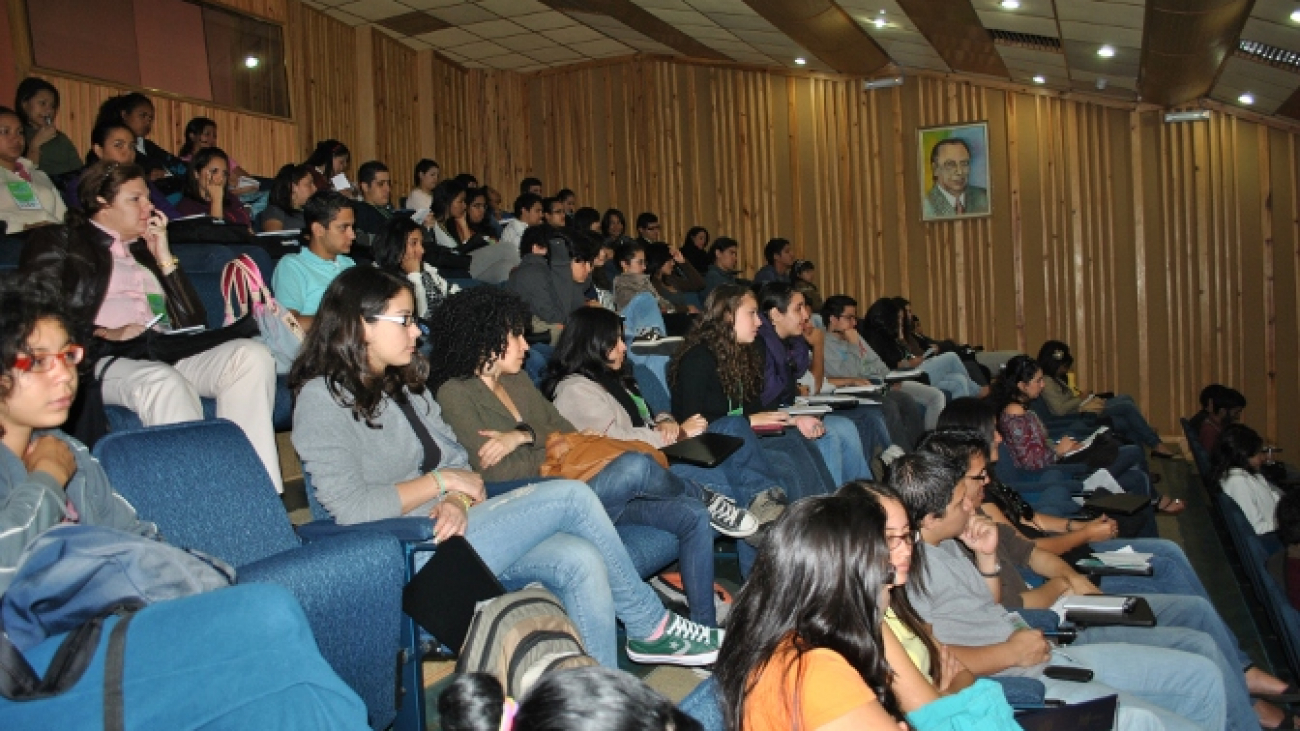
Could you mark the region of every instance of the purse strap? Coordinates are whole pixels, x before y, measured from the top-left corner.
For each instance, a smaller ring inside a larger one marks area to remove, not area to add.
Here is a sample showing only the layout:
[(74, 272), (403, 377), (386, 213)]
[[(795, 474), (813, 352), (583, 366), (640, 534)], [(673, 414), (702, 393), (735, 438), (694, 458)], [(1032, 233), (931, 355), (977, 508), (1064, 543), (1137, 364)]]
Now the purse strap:
[(410, 424), (423, 448), (423, 454), (421, 466), (421, 473), (426, 474), (436, 469), (441, 460), (441, 450), (425, 425), (415, 412), (412, 401), (408, 393), (404, 399), (394, 399)]

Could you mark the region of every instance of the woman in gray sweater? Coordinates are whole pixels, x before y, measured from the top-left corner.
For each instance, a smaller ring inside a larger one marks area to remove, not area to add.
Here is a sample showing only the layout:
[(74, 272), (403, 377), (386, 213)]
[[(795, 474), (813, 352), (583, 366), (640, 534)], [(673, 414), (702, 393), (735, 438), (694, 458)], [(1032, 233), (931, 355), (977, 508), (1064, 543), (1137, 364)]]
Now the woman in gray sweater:
[(292, 438), (322, 504), (339, 523), (350, 524), (401, 516), (429, 516), (435, 523), (436, 540), (462, 534), (506, 587), (516, 588), (538, 580), (560, 598), (592, 656), (604, 665), (617, 668), (616, 615), (628, 629), (627, 655), (637, 662), (700, 665), (713, 663), (723, 635), (665, 611), (652, 590), (641, 581), (598, 498), (581, 482), (562, 480), (523, 484), (487, 500), (483, 479), (470, 469), (468, 459), (424, 385), (429, 363), (414, 350), (419, 328), (410, 282), (389, 272), (358, 266), (337, 277), (324, 294), (318, 316), (290, 373), (290, 385), (297, 397)]

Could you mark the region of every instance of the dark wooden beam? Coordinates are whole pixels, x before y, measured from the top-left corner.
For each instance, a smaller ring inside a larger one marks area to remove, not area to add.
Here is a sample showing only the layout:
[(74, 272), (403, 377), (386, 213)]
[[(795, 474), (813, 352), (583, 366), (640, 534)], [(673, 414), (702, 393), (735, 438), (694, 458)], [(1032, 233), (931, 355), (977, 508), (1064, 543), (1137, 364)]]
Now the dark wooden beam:
[(889, 66), (891, 60), (882, 48), (841, 7), (830, 0), (744, 0), (753, 10), (812, 54), (838, 72), (851, 75), (870, 76)]
[(602, 15), (614, 18), (632, 29), (689, 57), (725, 61), (731, 59), (672, 26), (629, 0), (539, 0), (556, 11), (571, 11)]
[(1223, 65), (1237, 44), (1241, 32), (1255, 0), (1148, 0), (1140, 65), (1138, 90), (1142, 99), (1163, 106), (1179, 105), (1208, 95)]
[(1010, 75), (991, 38), (969, 0), (896, 0), (899, 6), (944, 60), (954, 71), (1006, 78)]
[(1273, 114), (1295, 120), (1300, 120), (1300, 88), (1297, 88), (1277, 109)]

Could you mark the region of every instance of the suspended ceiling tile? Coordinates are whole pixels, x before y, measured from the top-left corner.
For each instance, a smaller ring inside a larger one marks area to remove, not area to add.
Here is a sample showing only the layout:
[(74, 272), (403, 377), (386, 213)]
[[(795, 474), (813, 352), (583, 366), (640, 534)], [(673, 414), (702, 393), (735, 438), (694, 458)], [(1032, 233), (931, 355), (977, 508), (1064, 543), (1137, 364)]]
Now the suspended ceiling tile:
[(507, 55), (499, 56), (480, 59), (482, 63), (493, 68), (504, 70), (513, 70), (523, 66), (535, 65), (536, 61), (520, 54), (509, 54)]
[(1135, 49), (1140, 49), (1142, 45), (1142, 30), (1123, 27), (1061, 20), (1060, 25), (1063, 39), (1085, 43), (1092, 43), (1098, 47), (1104, 44)]
[(411, 12), (411, 8), (391, 0), (362, 0), (337, 6), (339, 10), (369, 21), (375, 21), (399, 15), (404, 15)]
[(686, 0), (687, 4), (697, 11), (707, 14), (717, 12), (744, 15), (754, 14), (752, 10), (741, 0)]
[(349, 13), (336, 8), (326, 10), (327, 14), (351, 26), (358, 26), (366, 23), (367, 21)]
[(1068, 21), (1121, 27), (1139, 30), (1143, 27), (1145, 19), (1145, 7), (1098, 0), (1069, 0), (1056, 4), (1060, 20), (1064, 23)]
[(1051, 18), (1055, 18), (1055, 13), (1052, 0), (1020, 0), (1020, 7), (1014, 10), (1002, 8), (1000, 0), (972, 0), (971, 4), (979, 14), (993, 13), (1011, 16), (1031, 16)]
[(998, 45), (999, 52), (1005, 61), (1020, 60), (1026, 60), (1045, 63), (1053, 62), (1064, 66), (1065, 60), (1064, 54), (1024, 47), (1005, 45)]
[(1252, 17), (1247, 20), (1240, 37), (1244, 40), (1252, 40), (1300, 53), (1300, 25), (1288, 21), (1286, 25), (1265, 21)]
[(775, 31), (742, 30), (738, 30), (733, 33), (739, 39), (757, 47), (761, 48), (771, 44), (782, 45), (788, 45), (794, 42), (787, 36)]
[(727, 30), (716, 25), (711, 24), (707, 26), (682, 26), (678, 29), (699, 40), (718, 41), (734, 40), (737, 36)]
[(581, 54), (576, 52), (571, 49), (563, 47), (554, 47), (550, 48), (544, 48), (529, 52), (529, 56), (539, 61), (549, 62), (577, 60), (582, 58)]
[(425, 50), (432, 47), (428, 44), (411, 37), (404, 37), (400, 39), (401, 43), (414, 50)]
[(713, 25), (712, 21), (705, 15), (688, 7), (684, 9), (670, 9), (647, 7), (646, 10), (665, 22), (676, 27), (684, 32), (683, 26)]
[(466, 25), (474, 23), (499, 19), (496, 14), (472, 4), (459, 5), (433, 9), (429, 11), (434, 16), (453, 24), (460, 25)]
[(519, 73), (529, 73), (544, 70), (549, 66), (542, 64), (537, 64), (518, 68), (514, 70)]
[(541, 35), (532, 33), (493, 39), (498, 44), (513, 51), (529, 53), (534, 49), (558, 45)]
[(514, 53), (510, 49), (490, 41), (473, 39), (472, 36), (466, 36), (469, 42), (449, 47), (469, 58), (481, 59)]
[(511, 19), (523, 15), (538, 13), (549, 12), (550, 8), (535, 0), (482, 0), (476, 4), (482, 8), (490, 11), (501, 17)]
[(1236, 58), (1230, 58), (1220, 76), (1219, 83), (1231, 85), (1242, 89), (1274, 96), (1287, 97), (1300, 83), (1300, 75), (1247, 60)]
[(403, 4), (417, 10), (426, 10), (463, 4), (465, 0), (402, 0)]
[(482, 63), (477, 61), (469, 60), (462, 62), (462, 66), (468, 69), (487, 69), (491, 68)]
[(399, 37), (413, 37), (436, 30), (448, 27), (446, 22), (420, 11), (413, 11), (403, 15), (395, 16), (379, 21), (376, 26), (394, 32)]
[(568, 44), (575, 44), (587, 41), (593, 41), (606, 38), (599, 31), (580, 25), (552, 30), (543, 31), (542, 35), (559, 43)]
[(512, 19), (519, 24), (532, 31), (538, 31), (554, 29), (574, 25), (575, 21), (562, 13), (553, 11), (521, 16)]
[(901, 0), (898, 4), (950, 67), (959, 72), (974, 73), (1006, 78), (1006, 70), (991, 38), (968, 0), (947, 0), (942, 3), (934, 3), (927, 0)]
[(594, 42), (582, 44), (578, 49), (580, 52), (593, 57), (606, 57), (630, 55), (634, 53), (634, 49), (624, 44), (611, 40), (603, 40)]
[(633, 0), (637, 5), (648, 10), (660, 9), (689, 11), (693, 8), (684, 0)]
[(736, 53), (753, 53), (758, 51), (752, 46), (739, 40), (731, 41), (719, 41), (709, 41), (710, 46), (729, 55)]
[(652, 54), (681, 55), (676, 50), (666, 45), (647, 38), (645, 39), (626, 39), (622, 41), (628, 45), (640, 52)]
[(989, 13), (979, 13), (979, 17), (986, 28), (996, 29), (1055, 38), (1060, 34), (1055, 20), (1051, 18), (1045, 18), (1034, 16), (1006, 13), (997, 14)]
[(503, 19), (470, 24), (461, 26), (464, 30), (483, 38), (494, 39), (509, 36), (517, 35), (528, 32), (525, 28), (509, 20)]
[[(449, 48), (465, 44), (466, 33), (463, 29), (455, 27), (451, 27), (419, 35), (418, 39), (438, 48)], [(475, 39), (476, 37), (471, 34), (468, 38)]]
[(759, 30), (770, 30), (774, 27), (765, 19), (757, 15), (740, 15), (728, 13), (711, 13), (706, 13), (716, 24), (733, 32), (740, 29)]

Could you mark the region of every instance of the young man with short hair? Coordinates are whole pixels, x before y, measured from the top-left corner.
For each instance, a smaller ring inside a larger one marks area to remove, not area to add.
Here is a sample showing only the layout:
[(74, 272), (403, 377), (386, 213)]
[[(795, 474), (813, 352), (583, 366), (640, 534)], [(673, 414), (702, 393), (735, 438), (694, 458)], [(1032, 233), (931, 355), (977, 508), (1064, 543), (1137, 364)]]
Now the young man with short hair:
[(521, 256), (520, 241), (525, 230), (540, 223), (542, 218), (542, 206), (540, 196), (532, 193), (523, 193), (515, 199), (513, 209), (514, 217), (506, 222), (499, 242), (471, 253), (470, 275), (477, 280), (492, 284), (502, 284), (507, 280), (512, 270), (520, 264)]
[(714, 289), (725, 284), (736, 284), (748, 286), (750, 282), (739, 278), (738, 261), (739, 261), (738, 242), (732, 238), (723, 236), (717, 238), (710, 244), (709, 251), (712, 261), (704, 274), (705, 287), (700, 293), (702, 303)]
[(520, 183), (518, 192), (522, 195), (528, 193), (541, 197), (543, 194), (543, 185), (541, 180), (535, 177), (526, 177)]
[[(595, 252), (557, 235), (545, 226), (533, 226), (526, 230), (521, 241), (521, 261), (506, 281), (506, 288), (518, 295), (529, 304), (534, 316), (534, 330), (548, 329), (552, 334), (552, 342), (556, 341), (570, 313), (586, 304), (585, 281), (590, 276), (590, 264)], [(580, 273), (584, 282), (576, 281)]]
[(336, 276), (356, 264), (349, 256), (355, 236), (354, 226), (355, 222), (354, 203), (341, 194), (333, 191), (321, 191), (313, 195), (302, 208), (308, 245), (298, 253), (284, 256), (275, 268), (272, 285), (279, 303), (290, 310), (304, 330), (310, 329), (325, 290)]
[(657, 215), (651, 212), (642, 212), (637, 216), (635, 224), (638, 234), (638, 242), (645, 246), (662, 240), (662, 227), (659, 219)]
[(357, 172), (357, 182), (363, 198), (355, 203), (354, 211), (356, 217), (355, 230), (367, 235), (365, 244), (369, 245), (371, 239), (379, 234), (383, 227), (396, 211), (391, 204), (392, 183), (390, 170), (381, 162), (372, 160), (362, 164)]
[[(994, 600), (1001, 586), (997, 528), (989, 519), (977, 516), (967, 479), (970, 462), (926, 451), (900, 457), (891, 464), (890, 484), (899, 494), (920, 537), (915, 549), (923, 561), (923, 581), (909, 580), (906, 593), (922, 619), (931, 624), (935, 636), (974, 674), (1034, 677), (1046, 684), (1047, 697), (1077, 702), (1119, 693), (1119, 728), (1225, 728), (1227, 707), (1222, 674), (1212, 661), (1188, 652), (1118, 642), (1094, 644), (1084, 640), (1091, 628), (1065, 650), (1055, 648), (1038, 629), (1029, 628), (1019, 616), (1009, 613)], [(1042, 674), (1047, 665), (1091, 669), (1094, 678), (1086, 682), (1058, 681)], [(1212, 642), (1198, 633), (1184, 630), (1184, 639), (1208, 654), (1216, 651)]]
[(795, 256), (792, 245), (786, 238), (773, 238), (764, 246), (764, 255), (767, 265), (763, 267), (756, 273), (753, 282), (757, 284), (763, 284), (769, 282), (790, 282), (791, 276), (790, 272), (795, 260)]

